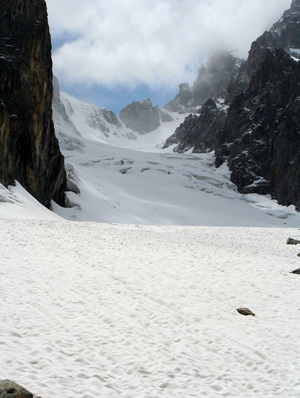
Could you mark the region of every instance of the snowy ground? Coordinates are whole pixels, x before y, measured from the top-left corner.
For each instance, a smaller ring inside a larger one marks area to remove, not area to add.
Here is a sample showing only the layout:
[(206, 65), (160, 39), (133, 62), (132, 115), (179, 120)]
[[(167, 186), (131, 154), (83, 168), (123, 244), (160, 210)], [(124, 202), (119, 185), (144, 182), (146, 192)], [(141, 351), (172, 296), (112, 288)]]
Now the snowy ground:
[[(239, 194), (231, 183), (226, 166), (214, 169), (212, 154), (176, 154), (160, 149), (163, 138), (169, 131), (157, 131), (151, 145), (150, 135), (138, 136), (132, 142), (123, 130), (113, 137), (103, 137), (86, 130), (86, 137), (60, 119), (56, 119), (56, 127), (66, 161), (69, 178), (80, 188), (80, 195), (69, 192), (68, 199), (76, 205), (68, 210), (53, 204), (54, 212), (47, 210), (31, 197), (18, 183), (7, 191), (0, 183), (0, 377), (17, 382), (33, 392), (36, 398), (112, 398), (265, 397), (300, 397), (300, 345), (299, 298), (300, 276), (289, 272), (300, 267), (299, 247), (285, 244), (288, 237), (300, 239), (300, 215), (292, 206), (285, 208), (264, 196)], [(255, 313), (256, 317), (244, 317), (235, 310), (240, 307), (247, 307)]]
[[(194, 154), (190, 153), (174, 154), (171, 147), (165, 150), (161, 149), (165, 141), (182, 121), (186, 115), (172, 114), (174, 122), (164, 123), (156, 130), (147, 134), (139, 134), (122, 126), (118, 127), (108, 124), (101, 116), (101, 110), (93, 105), (84, 104), (64, 94), (60, 94), (72, 126), (58, 112), (54, 111), (55, 128), (66, 163), (69, 177), (80, 188), (80, 196), (70, 192), (68, 196), (71, 203), (76, 205), (69, 209), (63, 209), (54, 205), (54, 212), (68, 220), (107, 222), (156, 225), (178, 225), (261, 226), (287, 226), (294, 227), (300, 225), (300, 213), (296, 212), (293, 206), (287, 207), (278, 206), (275, 202), (264, 196), (239, 194), (230, 180), (230, 175), (226, 166), (215, 169), (213, 153), (205, 154)], [(106, 130), (102, 131), (104, 125)]]
[[(148, 226), (88, 223), (53, 220), (23, 220), (1, 219), (0, 238), (1, 265), (0, 314), (0, 377), (14, 380), (42, 398), (189, 397), (300, 397), (300, 344), (299, 299), (300, 277), (288, 272), (299, 267), (299, 246), (285, 245), (289, 236), (299, 239), (300, 231), (296, 229), (262, 228)], [(256, 317), (244, 317), (235, 310), (244, 305), (255, 313)]]

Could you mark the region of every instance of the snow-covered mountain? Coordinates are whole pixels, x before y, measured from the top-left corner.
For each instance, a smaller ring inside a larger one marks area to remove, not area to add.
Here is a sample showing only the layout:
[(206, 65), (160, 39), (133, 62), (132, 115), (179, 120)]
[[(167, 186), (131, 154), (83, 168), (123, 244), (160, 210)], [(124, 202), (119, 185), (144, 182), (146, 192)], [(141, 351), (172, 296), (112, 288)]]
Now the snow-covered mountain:
[[(109, 110), (81, 102), (64, 93), (60, 93), (58, 82), (54, 79), (54, 90), (53, 113), (56, 135), (65, 159), (66, 170), (68, 175), (67, 188), (67, 208), (62, 208), (53, 203), (54, 212), (70, 220), (149, 224), (212, 225), (252, 225), (270, 226), (299, 225), (299, 216), (294, 207), (280, 207), (267, 196), (239, 194), (230, 179), (230, 174), (225, 163), (217, 170), (214, 165), (214, 154), (208, 151), (204, 154), (192, 153), (196, 144), (188, 145), (189, 150), (184, 153), (173, 153), (174, 142), (167, 148), (163, 145), (188, 115), (185, 111), (189, 111), (200, 102), (201, 90), (206, 95), (219, 91), (227, 79), (231, 71), (236, 69), (238, 61), (229, 54), (222, 54), (221, 59), (217, 57), (200, 70), (198, 78), (185, 99), (186, 87), (182, 87), (183, 95), (174, 99), (180, 104), (179, 110), (175, 107), (172, 111), (158, 109), (148, 100), (130, 104), (124, 111), (121, 119)], [(211, 100), (205, 114), (205, 104), (202, 108), (201, 124), (205, 115), (209, 120), (212, 113), (226, 114), (226, 106), (220, 101), (214, 104)], [(10, 199), (4, 187), (3, 202), (14, 206), (24, 202), (24, 196), (18, 183), (13, 190), (15, 200)], [(203, 132), (209, 142), (213, 131), (209, 128)], [(193, 114), (187, 120), (193, 125), (199, 119)], [(30, 200), (25, 207), (34, 207)], [(220, 70), (224, 76), (219, 80)], [(294, 7), (298, 7), (298, 2), (294, 1)], [(214, 128), (219, 129), (216, 122)]]
[(68, 198), (69, 208), (62, 208), (54, 204), (54, 211), (61, 216), (71, 220), (149, 224), (196, 225), (296, 225), (300, 218), (293, 207), (285, 208), (278, 206), (268, 198), (255, 195), (240, 195), (230, 181), (229, 174), (226, 166), (215, 170), (213, 153), (201, 154), (174, 154), (172, 148), (162, 149), (163, 143), (183, 120), (187, 114), (172, 113), (173, 121), (163, 123), (155, 130), (146, 134), (141, 134), (127, 127), (111, 112), (93, 105), (85, 104), (59, 91), (57, 84), (53, 109), (55, 128), (65, 160), (68, 177)]
[[(163, 144), (186, 115), (172, 112), (172, 121), (163, 121), (151, 132), (141, 134), (127, 127), (110, 111), (78, 101), (59, 91), (58, 82), (54, 81), (55, 87), (53, 109), (56, 134), (65, 159), (69, 208), (63, 208), (52, 202), (54, 212), (50, 211), (28, 193), (20, 183), (6, 188), (0, 184), (0, 306), (0, 347), (0, 396), (19, 396), (7, 379), (13, 380), (32, 392), (33, 398), (106, 398), (159, 397), (163, 398), (216, 397), (300, 397), (300, 349), (298, 344), (300, 331), (298, 303), (299, 293), (299, 245), (286, 245), (288, 238), (299, 241), (300, 214), (292, 207), (279, 206), (267, 196), (239, 194), (230, 180), (230, 174), (226, 165), (214, 168), (214, 153), (172, 153), (173, 146), (163, 149)], [(2, 4), (3, 14), (18, 18), (22, 10), (26, 10), (26, 25), (30, 9), (40, 11), (45, 5), (44, 0), (13, 1), (13, 12), (7, 12), (7, 0)], [(5, 108), (4, 126), (9, 118), (12, 136), (16, 131), (16, 115), (9, 115)], [(237, 310), (241, 307), (249, 307), (256, 315), (245, 317)], [(24, 135), (22, 153), (28, 155), (26, 140), (32, 137)], [(49, 184), (48, 173), (38, 172), (37, 176)], [(40, 138), (38, 142), (41, 149), (48, 144)], [(102, 222), (73, 222), (68, 220), (97, 221)], [(215, 109), (212, 103), (206, 114)], [(299, 0), (293, 0), (293, 6), (299, 5)]]

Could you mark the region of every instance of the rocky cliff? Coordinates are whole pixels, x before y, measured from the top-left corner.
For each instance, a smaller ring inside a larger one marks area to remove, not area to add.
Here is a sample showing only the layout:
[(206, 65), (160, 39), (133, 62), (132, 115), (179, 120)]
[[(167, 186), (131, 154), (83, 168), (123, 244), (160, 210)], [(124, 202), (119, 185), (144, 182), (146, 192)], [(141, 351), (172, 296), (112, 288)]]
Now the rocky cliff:
[(222, 104), (215, 102), (210, 98), (201, 108), (200, 116), (196, 115), (190, 114), (180, 126), (176, 129), (174, 134), (166, 140), (166, 142), (163, 149), (175, 144), (177, 145), (173, 148), (174, 152), (182, 153), (193, 148), (193, 153), (209, 152), (215, 149), (218, 133), (225, 119), (226, 113)]
[(52, 73), (51, 44), (47, 18), (46, 4), (44, 0), (2, 0), (0, 4), (0, 182), (7, 186), (17, 180), (36, 198), (43, 204), (49, 207), (52, 199), (60, 205), (64, 205), (64, 194), (66, 186), (66, 176), (64, 166), (64, 160), (55, 137), (52, 119)]
[(254, 192), (271, 195), (284, 205), (294, 204), (300, 211), (300, 104), (300, 88), (299, 63), (297, 59), (300, 55), (300, 0), (293, 0), (291, 8), (284, 13), (282, 18), (252, 44), (248, 58), (233, 75), (221, 98), (210, 99), (202, 106), (199, 116), (190, 116), (166, 142), (166, 146), (176, 143), (175, 151), (182, 151), (192, 148), (194, 152), (205, 152), (215, 149), (217, 167), (227, 161), (232, 174), (231, 178), (241, 192), (246, 193)]
[(273, 54), (276, 48), (281, 48), (288, 54), (297, 56), (300, 53), (296, 50), (300, 49), (300, 31), (299, 26), (300, 4), (300, 0), (293, 0), (290, 9), (286, 10), (280, 20), (275, 23), (270, 30), (265, 32), (252, 43), (248, 58), (244, 64), (239, 69), (237, 73), (233, 75), (230, 82), (227, 87), (227, 93), (226, 102), (229, 103), (236, 96), (242, 93), (247, 88), (252, 76), (259, 68), (266, 49), (269, 49)]
[(258, 71), (253, 75), (246, 90), (241, 94), (234, 98), (228, 110), (225, 120), (220, 129), (216, 146), (216, 167), (227, 161), (229, 168), (232, 172), (231, 179), (242, 193), (253, 193), (268, 194), (277, 199), (280, 204), (287, 205), (294, 204), (300, 211), (300, 63), (294, 60), (280, 48), (274, 52), (266, 50)]

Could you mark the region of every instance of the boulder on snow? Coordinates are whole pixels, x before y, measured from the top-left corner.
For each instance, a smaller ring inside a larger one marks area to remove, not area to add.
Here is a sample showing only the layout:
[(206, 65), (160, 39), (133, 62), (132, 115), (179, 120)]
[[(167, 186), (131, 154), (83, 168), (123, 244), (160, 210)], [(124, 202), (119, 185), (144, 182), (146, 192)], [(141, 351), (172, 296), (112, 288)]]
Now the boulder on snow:
[(6, 379), (4, 380), (0, 380), (0, 398), (33, 398), (33, 394), (28, 391), (23, 387), (17, 384), (12, 381)]
[(246, 316), (251, 315), (251, 316), (255, 316), (255, 314), (250, 310), (248, 308), (242, 307), (243, 308), (238, 308), (237, 311), (241, 314)]
[(295, 245), (300, 244), (300, 240), (297, 240), (292, 238), (288, 238), (286, 244), (291, 245)]
[(290, 273), (295, 274), (300, 274), (300, 268), (299, 268), (297, 269), (296, 269), (290, 272)]

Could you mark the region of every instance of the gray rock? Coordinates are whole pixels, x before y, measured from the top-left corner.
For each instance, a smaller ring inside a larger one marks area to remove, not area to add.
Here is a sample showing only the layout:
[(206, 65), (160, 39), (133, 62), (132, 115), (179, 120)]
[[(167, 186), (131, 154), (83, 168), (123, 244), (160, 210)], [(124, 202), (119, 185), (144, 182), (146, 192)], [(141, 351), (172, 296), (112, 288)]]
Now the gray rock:
[(299, 268), (297, 269), (296, 269), (290, 272), (290, 273), (295, 274), (300, 274), (300, 268)]
[(243, 308), (238, 308), (237, 311), (241, 314), (245, 316), (252, 315), (250, 316), (255, 316), (255, 314), (250, 310), (248, 308), (242, 307)]
[(286, 244), (291, 245), (295, 245), (300, 244), (300, 240), (297, 240), (292, 238), (288, 238)]
[(138, 102), (135, 101), (130, 104), (120, 111), (120, 118), (123, 123), (129, 128), (140, 133), (147, 133), (152, 131), (156, 129), (160, 126), (160, 116), (159, 112), (158, 107), (153, 105), (150, 99)]
[(67, 191), (70, 191), (76, 194), (80, 194), (80, 190), (76, 183), (69, 179), (67, 179)]
[(225, 118), (225, 114), (222, 110), (218, 110), (216, 103), (210, 98), (202, 107), (200, 116), (190, 114), (180, 126), (178, 127), (173, 135), (169, 137), (164, 145), (164, 148), (171, 146), (169, 145), (178, 144), (172, 151), (181, 153), (193, 148), (193, 153), (200, 153), (212, 151), (215, 147), (218, 132)]
[(0, 380), (0, 398), (33, 398), (33, 394), (25, 389), (25, 388), (9, 380), (5, 379), (6, 380)]

